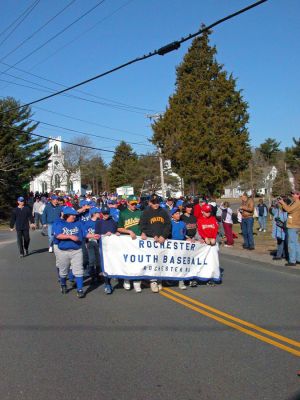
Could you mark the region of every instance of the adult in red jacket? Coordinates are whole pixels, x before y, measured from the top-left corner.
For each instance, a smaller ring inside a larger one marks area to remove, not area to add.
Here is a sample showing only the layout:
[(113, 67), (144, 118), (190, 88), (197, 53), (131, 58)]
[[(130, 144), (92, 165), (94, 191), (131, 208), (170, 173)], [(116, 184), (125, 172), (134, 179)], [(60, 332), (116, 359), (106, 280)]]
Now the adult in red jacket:
[(201, 208), (202, 215), (199, 216), (197, 222), (198, 231), (200, 236), (205, 242), (206, 244), (211, 245), (215, 245), (216, 243), (216, 239), (218, 232), (218, 223), (215, 217), (211, 215), (212, 209), (210, 205), (208, 204), (204, 204)]

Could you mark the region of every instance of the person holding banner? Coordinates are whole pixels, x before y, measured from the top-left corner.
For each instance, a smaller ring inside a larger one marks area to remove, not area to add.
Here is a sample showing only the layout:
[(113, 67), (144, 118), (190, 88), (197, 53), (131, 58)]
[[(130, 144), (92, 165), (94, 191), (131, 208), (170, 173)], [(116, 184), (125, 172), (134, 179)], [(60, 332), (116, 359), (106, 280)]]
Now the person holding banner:
[[(104, 218), (96, 221), (95, 230), (95, 234), (98, 235), (104, 235), (109, 236), (117, 233), (117, 222), (111, 217), (110, 212), (110, 208), (107, 206), (103, 206), (101, 210), (102, 215), (103, 217)], [(113, 289), (111, 285), (111, 279), (106, 276), (104, 276), (104, 290), (106, 294), (112, 294)], [(103, 267), (102, 265), (102, 269), (104, 273)]]
[[(156, 194), (152, 194), (149, 200), (149, 207), (145, 209), (141, 217), (140, 224), (141, 232), (141, 239), (145, 240), (149, 237), (153, 238), (155, 242), (164, 243), (166, 239), (170, 236), (171, 232), (171, 222), (169, 214), (166, 210), (160, 207), (160, 202), (159, 198)], [(152, 280), (150, 285), (152, 292), (157, 293), (161, 290), (162, 286), (161, 282), (156, 280)]]
[[(171, 212), (172, 218), (171, 222), (172, 230), (171, 239), (180, 240), (186, 240), (186, 233), (187, 229), (186, 228), (186, 224), (182, 221), (180, 220), (181, 214), (180, 208), (174, 207)], [(187, 288), (184, 281), (180, 280), (178, 283), (178, 287), (182, 290), (188, 289)]]
[(218, 223), (216, 217), (212, 215), (212, 209), (211, 205), (207, 204), (203, 204), (201, 208), (202, 214), (203, 215), (199, 217), (197, 222), (198, 226), (198, 230), (199, 234), (204, 242), (208, 245), (215, 245), (218, 232)]
[[(137, 209), (138, 200), (136, 196), (130, 195), (127, 200), (127, 207), (125, 210), (121, 211), (118, 223), (118, 232), (122, 234), (129, 234), (134, 241), (137, 237), (137, 236), (141, 236), (141, 230), (139, 225), (142, 212)], [(142, 289), (141, 288), (141, 281), (133, 281), (133, 286), (136, 293), (140, 293)], [(123, 286), (125, 290), (131, 290), (131, 284), (129, 280), (124, 280)]]

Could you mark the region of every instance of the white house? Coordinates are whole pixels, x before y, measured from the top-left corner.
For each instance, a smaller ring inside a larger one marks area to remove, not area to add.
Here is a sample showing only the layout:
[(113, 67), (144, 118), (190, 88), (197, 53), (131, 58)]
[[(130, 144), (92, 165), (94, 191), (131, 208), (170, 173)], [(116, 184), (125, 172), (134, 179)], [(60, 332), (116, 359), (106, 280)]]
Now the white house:
[(69, 177), (66, 170), (64, 166), (64, 154), (62, 150), (61, 143), (61, 136), (54, 138), (50, 138), (49, 143), (49, 149), (51, 152), (50, 161), (48, 165), (47, 170), (42, 173), (34, 178), (34, 180), (30, 182), (30, 191), (34, 192), (48, 192), (58, 190), (66, 193), (70, 193), (81, 194), (81, 177), (80, 170), (76, 171), (76, 173), (72, 173)]

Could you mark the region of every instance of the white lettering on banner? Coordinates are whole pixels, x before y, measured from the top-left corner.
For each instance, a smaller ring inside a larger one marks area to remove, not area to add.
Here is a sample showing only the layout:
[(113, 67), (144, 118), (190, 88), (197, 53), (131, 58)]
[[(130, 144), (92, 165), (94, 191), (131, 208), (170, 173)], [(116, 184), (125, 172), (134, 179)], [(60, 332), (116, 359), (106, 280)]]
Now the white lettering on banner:
[(100, 246), (105, 275), (112, 277), (125, 277), (129, 279), (165, 279), (170, 280), (192, 279), (220, 281), (220, 276), (218, 246), (209, 246), (205, 244), (196, 243), (174, 240), (167, 240), (161, 244), (152, 239), (142, 240), (139, 238), (133, 240), (128, 236), (119, 236), (113, 235), (101, 237)]

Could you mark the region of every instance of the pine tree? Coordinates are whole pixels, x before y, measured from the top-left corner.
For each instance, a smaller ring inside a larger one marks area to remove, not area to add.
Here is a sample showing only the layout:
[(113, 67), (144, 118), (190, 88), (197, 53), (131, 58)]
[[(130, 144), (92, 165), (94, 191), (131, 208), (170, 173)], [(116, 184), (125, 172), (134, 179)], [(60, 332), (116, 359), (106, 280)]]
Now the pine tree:
[(240, 91), (236, 90), (236, 82), (232, 75), (228, 75), (223, 69), (222, 65), (218, 64), (215, 58), (217, 48), (209, 46), (209, 34), (205, 33), (200, 37), (195, 39), (184, 59), (177, 69), (176, 91), (169, 99), (169, 105), (165, 113), (153, 125), (153, 142), (161, 148), (166, 159), (170, 159), (172, 163), (172, 169), (185, 179), (185, 187), (192, 186), (199, 192), (212, 193), (223, 189), (224, 184), (228, 181), (236, 178), (241, 170), (245, 169), (251, 156), (250, 151), (248, 132), (246, 126), (248, 121), (247, 104), (243, 99)]
[(8, 162), (14, 168), (13, 172), (1, 170), (1, 178), (4, 184), (0, 186), (0, 206), (7, 205), (8, 198), (11, 204), (15, 204), (15, 197), (23, 193), (28, 186), (31, 180), (46, 169), (49, 161), (50, 153), (46, 147), (47, 140), (42, 141), (38, 138), (35, 138), (31, 135), (39, 124), (30, 122), (31, 110), (28, 106), (16, 109), (21, 104), (11, 97), (7, 98), (0, 100), (0, 160)]
[(135, 175), (135, 171), (137, 162), (137, 156), (132, 147), (123, 141), (121, 141), (119, 145), (116, 147), (114, 156), (110, 165), (109, 172), (109, 180), (110, 190), (114, 190), (118, 187), (126, 185), (131, 184), (132, 180)]
[(294, 176), (295, 180), (295, 187), (298, 191), (300, 188), (300, 137), (299, 139), (293, 138), (294, 145), (290, 148), (286, 148), (285, 159), (286, 162), (289, 169), (290, 169)]
[(276, 160), (276, 155), (280, 153), (280, 148), (279, 150), (280, 143), (274, 139), (270, 138), (268, 138), (260, 145), (259, 150), (268, 164), (274, 163)]

